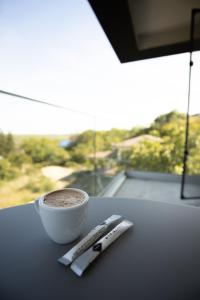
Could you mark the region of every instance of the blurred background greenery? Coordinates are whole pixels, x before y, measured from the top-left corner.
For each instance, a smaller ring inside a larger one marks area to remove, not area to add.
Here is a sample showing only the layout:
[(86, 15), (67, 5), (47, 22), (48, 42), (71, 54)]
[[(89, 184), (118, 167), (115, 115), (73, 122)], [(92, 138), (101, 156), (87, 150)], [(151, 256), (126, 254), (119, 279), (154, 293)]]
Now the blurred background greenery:
[[(135, 170), (161, 172), (166, 173), (181, 174), (182, 170), (182, 166), (185, 136), (185, 127), (186, 115), (174, 111), (157, 117), (149, 127), (143, 128), (132, 128), (131, 130), (119, 129), (114, 128), (107, 131), (98, 131), (88, 130), (76, 135), (60, 136), (23, 136), (8, 134), (0, 132), (0, 208), (26, 203), (33, 200), (39, 195), (53, 189), (72, 186), (84, 189), (91, 195), (96, 195), (103, 189), (120, 170), (131, 169)], [(188, 174), (200, 174), (200, 115), (190, 116), (189, 155), (187, 167)]]

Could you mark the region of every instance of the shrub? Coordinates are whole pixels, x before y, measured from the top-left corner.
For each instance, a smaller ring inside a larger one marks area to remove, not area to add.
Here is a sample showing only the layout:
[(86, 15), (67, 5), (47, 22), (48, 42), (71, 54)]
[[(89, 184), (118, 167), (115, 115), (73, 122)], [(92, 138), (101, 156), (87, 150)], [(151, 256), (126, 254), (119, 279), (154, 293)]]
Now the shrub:
[(54, 185), (52, 181), (48, 178), (44, 176), (40, 175), (34, 177), (32, 176), (29, 181), (25, 187), (27, 189), (34, 193), (44, 193), (49, 191), (53, 189), (54, 189)]
[(18, 174), (18, 170), (14, 167), (12, 167), (11, 163), (6, 159), (0, 159), (0, 179), (3, 180), (7, 179), (11, 179), (15, 178)]
[(58, 147), (57, 141), (52, 140), (54, 141), (45, 138), (32, 137), (27, 139), (22, 143), (21, 147), (24, 151), (26, 155), (30, 156), (34, 164), (35, 163), (44, 163), (60, 165), (66, 164), (65, 163), (68, 158), (68, 154), (67, 151), (63, 149)]
[(28, 162), (28, 164), (32, 163), (31, 157), (27, 156), (24, 152), (20, 151), (20, 152), (11, 153), (9, 156), (9, 160), (12, 165), (17, 167), (21, 167), (24, 165), (22, 164), (27, 164)]

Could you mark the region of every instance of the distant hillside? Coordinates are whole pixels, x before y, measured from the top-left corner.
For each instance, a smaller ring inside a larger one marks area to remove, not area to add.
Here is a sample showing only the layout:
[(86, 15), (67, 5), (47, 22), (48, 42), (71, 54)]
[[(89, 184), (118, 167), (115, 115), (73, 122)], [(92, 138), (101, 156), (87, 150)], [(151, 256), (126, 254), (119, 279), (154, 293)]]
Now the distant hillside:
[(40, 134), (42, 135), (38, 134), (25, 134), (21, 135), (15, 134), (13, 136), (16, 144), (20, 144), (24, 139), (37, 137), (38, 138), (47, 138), (47, 139), (56, 141), (57, 140), (58, 142), (62, 140), (68, 139), (72, 136), (68, 134), (64, 135), (57, 135), (45, 134), (47, 135)]

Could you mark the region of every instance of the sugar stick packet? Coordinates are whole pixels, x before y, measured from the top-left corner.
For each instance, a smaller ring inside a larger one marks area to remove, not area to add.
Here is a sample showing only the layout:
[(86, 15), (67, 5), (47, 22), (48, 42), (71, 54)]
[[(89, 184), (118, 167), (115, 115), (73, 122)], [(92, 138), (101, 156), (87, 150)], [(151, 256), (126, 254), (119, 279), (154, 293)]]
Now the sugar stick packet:
[(72, 263), (71, 268), (78, 276), (81, 276), (85, 270), (103, 251), (128, 229), (133, 226), (133, 223), (127, 220), (124, 220), (111, 230), (108, 234), (103, 237), (85, 252), (81, 255)]
[(105, 233), (111, 225), (115, 224), (115, 222), (119, 220), (122, 217), (119, 215), (112, 215), (112, 216), (105, 220), (104, 222), (97, 226), (93, 229), (77, 244), (70, 250), (68, 252), (58, 259), (58, 261), (66, 266), (70, 264), (73, 261), (79, 256), (93, 244)]

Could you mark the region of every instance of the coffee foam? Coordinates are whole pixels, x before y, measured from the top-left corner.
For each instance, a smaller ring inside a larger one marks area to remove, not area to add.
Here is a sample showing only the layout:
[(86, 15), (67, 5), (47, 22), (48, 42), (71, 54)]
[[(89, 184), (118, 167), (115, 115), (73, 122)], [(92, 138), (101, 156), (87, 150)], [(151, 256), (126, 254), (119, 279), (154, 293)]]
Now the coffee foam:
[(45, 196), (44, 201), (45, 204), (52, 207), (61, 207), (65, 208), (66, 207), (70, 207), (83, 203), (85, 199), (85, 195), (78, 191), (72, 190), (61, 190), (59, 191), (55, 191)]

